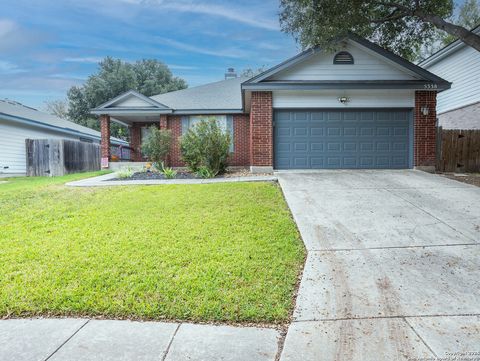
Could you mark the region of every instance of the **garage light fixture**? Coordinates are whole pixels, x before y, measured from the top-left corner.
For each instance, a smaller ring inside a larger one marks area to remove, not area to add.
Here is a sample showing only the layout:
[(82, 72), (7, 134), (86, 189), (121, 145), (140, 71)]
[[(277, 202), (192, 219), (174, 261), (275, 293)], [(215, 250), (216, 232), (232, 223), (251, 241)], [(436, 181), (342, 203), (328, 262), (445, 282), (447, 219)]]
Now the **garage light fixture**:
[(349, 98), (345, 96), (341, 96), (343, 97), (339, 97), (338, 100), (341, 103), (345, 105), (350, 101), (350, 98)]
[(420, 110), (423, 115), (426, 116), (429, 114), (429, 107), (426, 105), (425, 105), (421, 107)]

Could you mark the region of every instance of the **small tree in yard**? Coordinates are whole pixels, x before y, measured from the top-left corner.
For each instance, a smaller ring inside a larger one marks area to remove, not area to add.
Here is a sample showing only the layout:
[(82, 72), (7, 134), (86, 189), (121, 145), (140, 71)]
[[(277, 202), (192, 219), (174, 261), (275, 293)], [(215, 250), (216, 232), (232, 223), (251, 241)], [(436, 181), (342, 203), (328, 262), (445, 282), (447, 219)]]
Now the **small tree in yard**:
[(202, 175), (207, 174), (212, 177), (225, 171), (227, 164), (227, 159), (229, 154), (230, 140), (230, 135), (221, 128), (215, 119), (210, 119), (201, 121), (189, 129), (187, 133), (182, 137), (180, 142), (182, 158), (191, 171), (196, 172), (202, 171)]
[(149, 130), (149, 132), (146, 138), (142, 143), (142, 151), (151, 161), (159, 164), (164, 163), (166, 159), (170, 149), (172, 142), (171, 130), (159, 129), (153, 125)]

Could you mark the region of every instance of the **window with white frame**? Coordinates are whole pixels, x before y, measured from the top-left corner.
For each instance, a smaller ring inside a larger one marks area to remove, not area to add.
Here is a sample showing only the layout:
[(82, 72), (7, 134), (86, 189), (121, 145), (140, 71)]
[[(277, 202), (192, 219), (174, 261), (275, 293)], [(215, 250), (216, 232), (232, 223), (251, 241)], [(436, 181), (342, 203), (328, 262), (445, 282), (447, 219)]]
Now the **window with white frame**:
[(182, 134), (186, 133), (188, 129), (203, 120), (215, 119), (222, 130), (229, 132), (231, 141), (230, 146), (230, 152), (234, 152), (234, 135), (233, 120), (233, 116), (229, 115), (194, 115), (190, 116), (186, 116), (182, 117)]

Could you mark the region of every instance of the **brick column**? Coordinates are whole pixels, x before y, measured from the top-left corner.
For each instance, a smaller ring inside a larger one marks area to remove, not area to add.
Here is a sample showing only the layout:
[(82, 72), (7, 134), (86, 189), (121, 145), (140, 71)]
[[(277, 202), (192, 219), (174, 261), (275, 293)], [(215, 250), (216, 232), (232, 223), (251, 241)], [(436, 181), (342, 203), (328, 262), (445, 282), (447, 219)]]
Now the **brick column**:
[[(415, 98), (414, 123), (414, 163), (415, 167), (424, 167), (430, 169), (435, 166), (436, 152), (436, 103), (437, 91), (415, 91)], [(423, 115), (421, 108), (424, 107), (428, 107), (428, 115)]]
[(251, 99), (250, 124), (250, 163), (252, 172), (271, 172), (273, 169), (273, 120), (272, 97), (272, 92), (252, 92)]
[(167, 115), (160, 115), (160, 120), (159, 125), (160, 129), (167, 129), (168, 125), (167, 119)]
[(100, 118), (101, 141), (101, 157), (104, 158), (108, 158), (109, 161), (111, 156), (110, 141), (110, 133), (111, 135), (110, 127), (110, 123), (111, 123), (109, 115), (101, 115)]
[[(161, 130), (167, 130), (168, 128), (168, 120), (167, 115), (160, 115), (159, 128)], [(170, 166), (171, 163), (170, 154), (167, 154), (167, 155), (164, 162), (165, 166)], [(172, 151), (168, 152), (171, 153), (171, 152)]]
[(140, 162), (142, 161), (141, 148), (141, 128), (138, 123), (133, 123), (131, 127), (130, 128), (130, 147), (133, 148), (132, 159), (133, 161)]

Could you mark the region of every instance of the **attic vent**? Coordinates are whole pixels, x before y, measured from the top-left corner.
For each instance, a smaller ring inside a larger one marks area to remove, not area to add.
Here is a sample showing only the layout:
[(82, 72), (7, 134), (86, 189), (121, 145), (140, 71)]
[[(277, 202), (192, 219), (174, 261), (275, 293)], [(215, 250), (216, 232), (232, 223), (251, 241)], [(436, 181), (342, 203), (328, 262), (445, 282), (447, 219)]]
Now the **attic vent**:
[(348, 52), (344, 51), (341, 51), (335, 55), (333, 62), (333, 64), (354, 64), (354, 60), (352, 55)]

